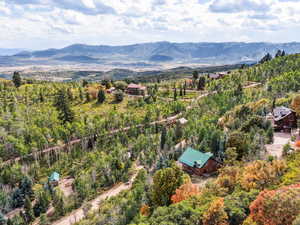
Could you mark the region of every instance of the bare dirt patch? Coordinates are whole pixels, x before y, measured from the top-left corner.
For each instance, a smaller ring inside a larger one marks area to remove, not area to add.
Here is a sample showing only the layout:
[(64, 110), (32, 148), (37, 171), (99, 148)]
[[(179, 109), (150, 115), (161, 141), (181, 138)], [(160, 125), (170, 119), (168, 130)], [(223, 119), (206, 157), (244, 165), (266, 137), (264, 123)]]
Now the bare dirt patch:
[(281, 133), (278, 132), (274, 133), (274, 141), (272, 144), (268, 144), (265, 146), (267, 151), (267, 156), (271, 156), (270, 155), (278, 158), (278, 159), (282, 158), (283, 149), (284, 145), (290, 142), (291, 140), (291, 134), (289, 133)]
[(191, 176), (191, 180), (193, 184), (196, 184), (199, 188), (203, 188), (207, 182), (214, 180), (216, 178), (213, 176), (206, 177), (202, 176), (198, 176), (195, 175)]
[(74, 181), (74, 178), (73, 178), (67, 177), (69, 178), (65, 178), (60, 181), (58, 186), (59, 188), (63, 193), (65, 197), (67, 197), (73, 194), (73, 190), (72, 185)]

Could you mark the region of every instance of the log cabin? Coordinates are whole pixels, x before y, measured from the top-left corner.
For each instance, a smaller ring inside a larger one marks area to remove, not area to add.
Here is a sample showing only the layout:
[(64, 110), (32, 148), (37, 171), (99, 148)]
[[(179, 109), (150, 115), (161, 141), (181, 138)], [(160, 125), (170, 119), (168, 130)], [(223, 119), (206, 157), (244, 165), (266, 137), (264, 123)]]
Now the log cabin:
[(217, 73), (209, 74), (208, 77), (213, 80), (216, 80), (221, 79), (227, 75), (229, 73), (227, 72), (221, 72)]
[(281, 106), (273, 109), (273, 114), (272, 112), (271, 118), (273, 121), (274, 129), (275, 131), (279, 131), (290, 132), (292, 128), (297, 128), (297, 116), (295, 111), (286, 107), (282, 106)]
[(60, 178), (60, 174), (56, 172), (53, 172), (48, 179), (49, 183), (55, 186), (57, 186), (59, 182)]
[(136, 84), (132, 83), (128, 85), (127, 90), (126, 92), (130, 95), (145, 95), (146, 93), (146, 87)]
[(212, 173), (216, 171), (220, 168), (220, 163), (216, 161), (213, 157), (213, 154), (209, 152), (205, 153), (202, 152), (194, 149), (190, 147), (188, 147), (181, 156), (180, 155), (179, 161), (182, 165), (183, 170), (188, 173), (192, 175), (196, 175), (200, 176)]

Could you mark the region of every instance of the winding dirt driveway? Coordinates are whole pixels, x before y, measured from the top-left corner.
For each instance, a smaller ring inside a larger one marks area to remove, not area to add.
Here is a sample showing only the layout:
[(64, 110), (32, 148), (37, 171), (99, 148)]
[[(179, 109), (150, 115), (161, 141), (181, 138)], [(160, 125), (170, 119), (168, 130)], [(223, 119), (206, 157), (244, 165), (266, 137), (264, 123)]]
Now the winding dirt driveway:
[[(91, 205), (91, 207), (89, 210), (89, 212), (98, 210), (100, 206), (101, 201), (105, 200), (106, 199), (117, 195), (121, 192), (125, 190), (129, 190), (132, 186), (133, 181), (134, 181), (137, 176), (139, 171), (144, 168), (141, 166), (136, 167), (137, 170), (134, 175), (130, 178), (129, 184), (127, 184), (121, 183), (116, 185), (107, 191), (103, 193), (96, 198), (86, 203)], [(52, 225), (72, 225), (81, 220), (85, 217), (84, 207), (82, 207), (76, 210), (75, 210), (68, 215), (52, 223)]]

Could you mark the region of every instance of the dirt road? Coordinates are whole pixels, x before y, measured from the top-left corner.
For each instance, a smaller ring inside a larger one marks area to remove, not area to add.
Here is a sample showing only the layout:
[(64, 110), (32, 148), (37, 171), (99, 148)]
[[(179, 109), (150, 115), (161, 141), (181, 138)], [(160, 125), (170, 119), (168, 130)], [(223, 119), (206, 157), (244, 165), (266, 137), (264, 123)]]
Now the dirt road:
[[(103, 193), (93, 200), (87, 203), (91, 205), (90, 211), (88, 212), (97, 210), (100, 206), (99, 205), (102, 201), (106, 199), (117, 195), (121, 192), (125, 190), (129, 190), (132, 186), (132, 184), (135, 179), (137, 175), (139, 170), (143, 169), (143, 167), (138, 165), (136, 173), (131, 177), (130, 182), (128, 185), (123, 183), (116, 185), (109, 190)], [(79, 221), (85, 217), (85, 215), (83, 207), (79, 208), (80, 209), (75, 210), (70, 214), (52, 223), (52, 225), (70, 225), (74, 224)]]
[[(46, 153), (59, 151), (68, 147), (68, 146), (72, 146), (80, 143), (82, 139), (75, 139), (65, 144), (58, 146), (50, 147), (40, 151), (33, 153), (28, 154), (27, 153), (26, 158), (35, 156), (34, 155), (34, 154), (39, 155), (46, 154)], [(161, 124), (169, 122), (174, 122), (178, 117), (182, 115), (182, 113), (179, 113), (174, 116), (166, 117), (168, 118), (157, 121), (154, 121), (150, 123), (150, 125)], [(25, 157), (16, 157), (16, 158), (8, 160), (0, 164), (0, 168), (20, 161)], [(131, 127), (127, 127), (123, 128), (112, 130), (107, 134), (105, 135), (113, 135), (122, 131), (127, 131), (131, 129)], [(141, 128), (146, 125), (140, 124), (138, 125), (137, 125), (134, 127)]]

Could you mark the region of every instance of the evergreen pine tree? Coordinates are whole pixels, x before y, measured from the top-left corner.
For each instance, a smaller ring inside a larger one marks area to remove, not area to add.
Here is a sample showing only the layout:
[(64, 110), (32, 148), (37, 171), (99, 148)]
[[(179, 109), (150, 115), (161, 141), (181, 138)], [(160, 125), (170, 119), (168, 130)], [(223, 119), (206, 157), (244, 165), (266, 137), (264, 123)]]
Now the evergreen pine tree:
[(73, 121), (75, 116), (73, 111), (72, 111), (70, 106), (69, 99), (65, 90), (66, 89), (63, 89), (59, 90), (55, 100), (55, 106), (59, 112), (59, 119), (64, 123), (71, 122)]
[(83, 95), (83, 91), (81, 87), (77, 88), (79, 89), (79, 95), (80, 101), (83, 101), (84, 97)]
[(44, 102), (44, 96), (41, 90), (40, 90), (39, 94), (39, 98), (40, 102)]
[(30, 223), (31, 222), (33, 221), (35, 217), (34, 218), (34, 213), (32, 207), (31, 201), (29, 197), (27, 196), (26, 195), (24, 207), (25, 213), (26, 222)]
[(165, 149), (164, 148), (166, 141), (167, 131), (165, 127), (162, 128), (161, 137), (161, 141), (160, 145), (161, 149)]
[(22, 80), (20, 74), (20, 73), (15, 71), (12, 78), (13, 82), (15, 86), (16, 88), (17, 86), (17, 88), (21, 86), (22, 82)]
[(259, 63), (263, 64), (264, 63), (268, 61), (272, 60), (272, 57), (270, 53), (267, 53), (260, 61)]
[(196, 80), (199, 78), (199, 74), (198, 71), (193, 71), (193, 79)]
[(156, 94), (158, 91), (158, 86), (156, 82), (154, 88)]
[(178, 89), (174, 88), (174, 101), (178, 100), (177, 99), (177, 90)]
[(100, 89), (98, 93), (98, 97), (96, 98), (98, 98), (97, 102), (100, 104), (102, 104), (105, 100), (106, 98), (105, 93), (103, 89)]
[(89, 92), (86, 92), (86, 102), (90, 102), (91, 98), (90, 100), (90, 96)]
[(180, 87), (180, 96), (183, 96), (183, 90), (181, 86)]
[(24, 196), (19, 188), (18, 188), (13, 192), (12, 199), (12, 204), (14, 208), (22, 207), (24, 204)]
[(199, 78), (198, 85), (197, 89), (199, 90), (203, 90), (205, 87), (205, 78), (206, 77), (202, 76)]
[(26, 177), (23, 178), (20, 184), (20, 188), (21, 192), (25, 198), (25, 196), (27, 196), (31, 199), (35, 198), (34, 197), (34, 193), (32, 189), (32, 182), (30, 178), (26, 176)]
[(282, 51), (280, 50), (279, 49), (275, 55), (275, 58), (280, 57), (281, 57)]
[[(7, 221), (7, 225), (15, 225), (12, 219), (8, 219)], [(1, 223), (0, 222), (0, 224), (1, 224)]]
[(272, 101), (272, 114), (274, 109), (275, 109), (276, 105), (276, 97), (274, 97)]
[(85, 87), (88, 85), (88, 81), (86, 80), (82, 80), (82, 86)]

